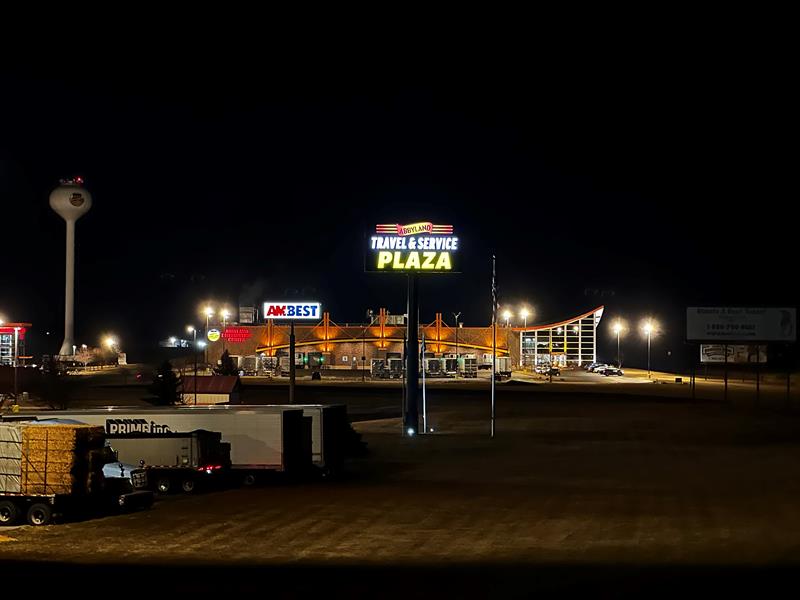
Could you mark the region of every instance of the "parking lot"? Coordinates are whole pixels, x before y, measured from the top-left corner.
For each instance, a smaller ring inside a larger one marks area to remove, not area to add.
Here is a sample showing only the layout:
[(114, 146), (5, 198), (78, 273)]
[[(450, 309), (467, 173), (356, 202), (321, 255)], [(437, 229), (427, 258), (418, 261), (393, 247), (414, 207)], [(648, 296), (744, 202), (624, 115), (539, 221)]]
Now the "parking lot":
[(354, 585), (346, 573), (370, 582), (388, 575), (423, 577), (434, 591), (514, 591), (520, 586), (565, 586), (612, 581), (610, 591), (661, 578), (664, 585), (677, 585), (677, 574), (691, 570), (700, 581), (711, 581), (721, 569), (732, 582), (745, 575), (759, 581), (775, 568), (794, 568), (800, 560), (800, 479), (796, 466), (800, 457), (800, 420), (794, 415), (755, 414), (716, 404), (659, 401), (640, 397), (580, 396), (508, 393), (498, 405), (497, 438), (489, 440), (486, 398), (439, 395), (430, 406), (430, 423), (438, 433), (409, 439), (400, 436), (399, 419), (387, 418), (356, 424), (372, 450), (369, 457), (351, 462), (347, 478), (329, 483), (283, 484), (167, 498), (147, 512), (39, 528), (20, 526), (0, 531), (0, 556), (26, 570), (46, 560), (67, 564), (107, 564), (110, 574), (157, 564), (170, 576), (197, 576), (206, 565), (240, 576), (246, 588), (261, 568), (278, 577), (335, 566), (344, 586)]

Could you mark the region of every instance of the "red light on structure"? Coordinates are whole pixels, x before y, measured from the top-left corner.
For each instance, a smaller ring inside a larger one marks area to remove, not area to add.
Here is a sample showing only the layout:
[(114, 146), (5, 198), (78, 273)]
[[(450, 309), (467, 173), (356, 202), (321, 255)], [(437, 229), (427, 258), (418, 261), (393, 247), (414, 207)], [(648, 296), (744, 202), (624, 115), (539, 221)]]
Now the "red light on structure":
[(84, 182), (84, 181), (83, 177), (79, 176), (76, 176), (74, 179), (75, 183), (79, 184), (83, 184)]

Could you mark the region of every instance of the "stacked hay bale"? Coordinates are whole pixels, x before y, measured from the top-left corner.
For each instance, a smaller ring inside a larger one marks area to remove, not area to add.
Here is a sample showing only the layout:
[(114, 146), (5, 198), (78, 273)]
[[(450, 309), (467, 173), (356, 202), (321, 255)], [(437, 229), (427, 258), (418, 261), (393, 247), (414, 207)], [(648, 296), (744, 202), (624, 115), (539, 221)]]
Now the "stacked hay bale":
[[(10, 430), (0, 433), (0, 437), (4, 442), (2, 471), (8, 486), (18, 488), (5, 490), (28, 495), (46, 494), (85, 495), (100, 491), (103, 482), (102, 468), (107, 460), (103, 427), (75, 424), (23, 422), (0, 426)], [(16, 466), (14, 456), (18, 456)]]

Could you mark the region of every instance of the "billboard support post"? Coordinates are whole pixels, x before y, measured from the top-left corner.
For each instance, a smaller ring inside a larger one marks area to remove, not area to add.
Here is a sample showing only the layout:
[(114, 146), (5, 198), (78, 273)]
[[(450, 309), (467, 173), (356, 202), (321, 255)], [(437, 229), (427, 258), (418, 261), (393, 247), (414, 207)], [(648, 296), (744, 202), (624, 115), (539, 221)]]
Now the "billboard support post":
[[(790, 397), (791, 375), (791, 362), (787, 359), (786, 382), (786, 398), (785, 402), (786, 406), (786, 410), (789, 410), (790, 406)], [(787, 357), (788, 355), (788, 344), (787, 346)]]
[(760, 346), (756, 346), (756, 368), (755, 366), (756, 374), (756, 396), (755, 401), (758, 406), (760, 399), (760, 362), (759, 358), (760, 354)]

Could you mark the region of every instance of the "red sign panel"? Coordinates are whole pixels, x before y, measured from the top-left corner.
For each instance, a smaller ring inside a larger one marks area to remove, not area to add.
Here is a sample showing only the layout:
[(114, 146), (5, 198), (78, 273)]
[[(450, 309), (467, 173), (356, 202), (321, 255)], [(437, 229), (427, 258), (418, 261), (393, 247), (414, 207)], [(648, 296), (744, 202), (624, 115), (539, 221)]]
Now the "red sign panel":
[(242, 343), (248, 341), (252, 336), (251, 329), (246, 327), (228, 327), (222, 331), (222, 338), (226, 341), (232, 343)]
[[(14, 327), (0, 327), (0, 334), (9, 334), (13, 335), (15, 331)], [(26, 328), (20, 326), (18, 336), (21, 341), (25, 339)]]

